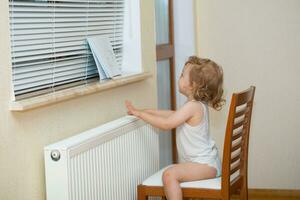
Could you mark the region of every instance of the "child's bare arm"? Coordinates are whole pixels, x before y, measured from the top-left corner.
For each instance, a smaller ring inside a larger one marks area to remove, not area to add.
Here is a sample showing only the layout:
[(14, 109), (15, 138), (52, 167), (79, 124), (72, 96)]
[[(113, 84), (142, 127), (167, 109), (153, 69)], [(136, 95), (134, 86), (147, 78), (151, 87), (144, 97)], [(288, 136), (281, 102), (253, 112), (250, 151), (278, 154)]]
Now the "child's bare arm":
[(195, 111), (194, 104), (188, 103), (187, 103), (181, 108), (177, 111), (175, 111), (170, 115), (167, 117), (158, 116), (153, 114), (151, 114), (142, 110), (139, 110), (133, 107), (130, 102), (126, 101), (126, 106), (128, 110), (128, 114), (134, 115), (138, 117), (156, 127), (165, 130), (170, 130), (180, 125), (189, 119), (193, 116)]
[(146, 110), (142, 110), (144, 111), (150, 114), (151, 114), (163, 117), (168, 117), (174, 113), (176, 111), (170, 110), (158, 110), (148, 109), (144, 109)]
[[(168, 117), (174, 113), (176, 111), (170, 110), (163, 110), (147, 109), (143, 109), (145, 110), (141, 110), (139, 111), (143, 111), (156, 116), (167, 117)], [(128, 114), (133, 114), (129, 112), (130, 108), (132, 111), (133, 109), (138, 110), (130, 103), (132, 102), (126, 101), (125, 104), (128, 110)]]

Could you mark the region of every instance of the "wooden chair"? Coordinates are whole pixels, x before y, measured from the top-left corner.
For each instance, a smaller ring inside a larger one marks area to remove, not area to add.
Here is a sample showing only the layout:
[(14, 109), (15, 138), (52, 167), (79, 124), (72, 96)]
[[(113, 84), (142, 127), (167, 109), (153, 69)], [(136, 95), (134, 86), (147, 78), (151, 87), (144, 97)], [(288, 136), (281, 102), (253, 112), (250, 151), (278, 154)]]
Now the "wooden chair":
[[(180, 184), (182, 189), (183, 197), (186, 198), (211, 198), (216, 199), (229, 200), (231, 195), (238, 193), (240, 194), (240, 199), (244, 200), (248, 200), (247, 170), (248, 150), (250, 126), (253, 102), (255, 91), (255, 87), (251, 86), (248, 90), (233, 94), (232, 96), (227, 123), (223, 152), (222, 171), (222, 176), (217, 178), (210, 179), (190, 182), (185, 182)], [(150, 196), (157, 196), (165, 198), (162, 181), (162, 174), (166, 167), (150, 177), (140, 185), (138, 185), (138, 200), (146, 200)]]

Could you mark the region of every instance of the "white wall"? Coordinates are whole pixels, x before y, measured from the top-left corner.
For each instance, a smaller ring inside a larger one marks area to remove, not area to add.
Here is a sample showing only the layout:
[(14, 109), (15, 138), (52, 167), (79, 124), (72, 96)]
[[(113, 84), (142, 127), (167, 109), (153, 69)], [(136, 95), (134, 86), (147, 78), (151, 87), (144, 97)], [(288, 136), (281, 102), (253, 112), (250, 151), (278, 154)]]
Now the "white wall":
[(300, 112), (300, 66), (299, 62), (300, 44), (300, 0), (250, 0), (246, 1), (236, 0), (197, 0), (197, 10), (196, 14), (197, 20), (198, 52), (201, 56), (211, 58), (223, 66), (225, 77), (225, 91), (227, 104), (221, 112), (212, 112), (211, 123), (213, 137), (217, 139), (218, 146), (223, 147), (224, 132), (231, 92), (244, 89), (253, 84), (257, 87), (255, 99), (250, 140), (249, 163), (249, 187), (256, 188), (300, 189), (300, 158), (299, 154), (300, 136), (299, 126)]

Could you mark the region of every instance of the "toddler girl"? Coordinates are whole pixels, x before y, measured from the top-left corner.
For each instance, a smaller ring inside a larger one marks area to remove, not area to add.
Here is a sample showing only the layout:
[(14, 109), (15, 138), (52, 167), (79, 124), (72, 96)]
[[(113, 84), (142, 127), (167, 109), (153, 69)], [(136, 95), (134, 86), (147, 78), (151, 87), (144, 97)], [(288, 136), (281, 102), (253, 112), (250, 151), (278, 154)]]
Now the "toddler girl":
[(217, 110), (221, 109), (222, 103), (225, 101), (222, 99), (223, 89), (223, 75), (222, 68), (212, 61), (208, 59), (202, 59), (192, 55), (185, 64), (178, 83), (180, 92), (188, 98), (186, 102), (178, 111), (164, 110), (143, 110), (137, 109), (128, 101), (125, 103), (128, 110), (128, 114), (133, 115), (158, 128), (165, 130), (170, 130), (176, 127), (176, 143), (178, 154), (178, 164), (173, 165), (165, 170), (162, 177), (166, 196), (168, 200), (177, 200), (182, 199), (182, 192), (180, 186), (180, 182), (185, 182), (213, 178), (221, 175), (221, 166), (217, 148), (209, 133), (208, 110), (208, 105)]

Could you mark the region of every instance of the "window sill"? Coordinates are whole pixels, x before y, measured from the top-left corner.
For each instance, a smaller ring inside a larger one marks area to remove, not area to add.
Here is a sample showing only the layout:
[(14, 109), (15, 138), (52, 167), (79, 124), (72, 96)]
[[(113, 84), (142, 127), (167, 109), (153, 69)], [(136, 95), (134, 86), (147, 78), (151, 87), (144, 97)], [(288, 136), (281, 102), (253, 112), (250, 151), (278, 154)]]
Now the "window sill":
[(153, 75), (148, 72), (144, 72), (138, 74), (130, 75), (126, 75), (110, 80), (103, 82), (90, 83), (90, 84), (67, 89), (53, 93), (48, 94), (30, 98), (22, 100), (12, 101), (10, 104), (10, 111), (25, 111), (40, 107), (49, 105), (68, 100), (87, 95), (114, 88), (144, 80)]

